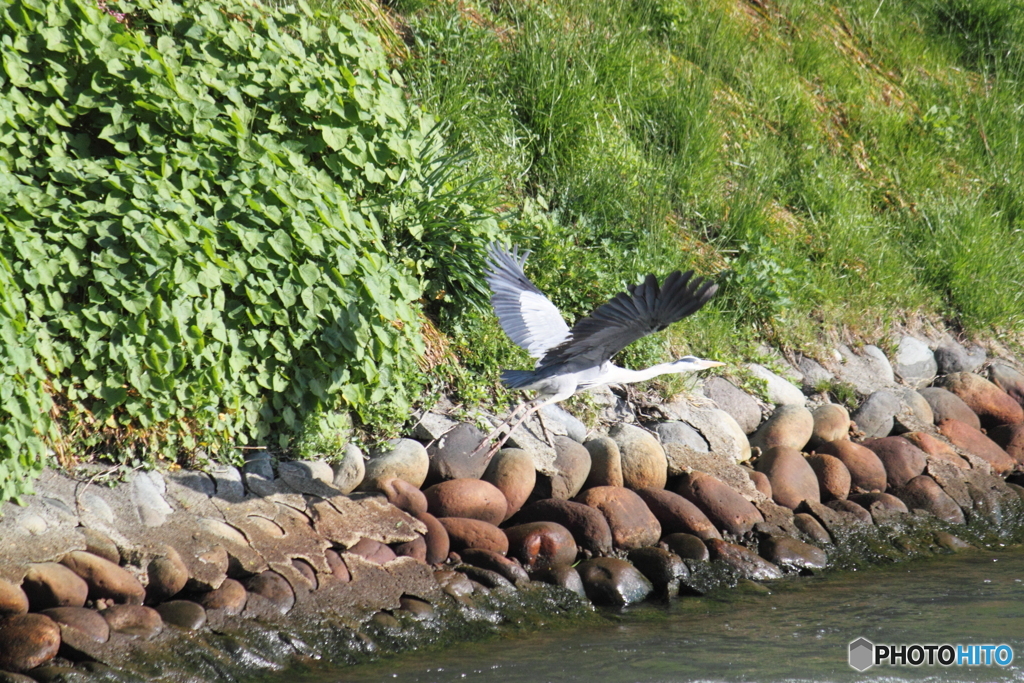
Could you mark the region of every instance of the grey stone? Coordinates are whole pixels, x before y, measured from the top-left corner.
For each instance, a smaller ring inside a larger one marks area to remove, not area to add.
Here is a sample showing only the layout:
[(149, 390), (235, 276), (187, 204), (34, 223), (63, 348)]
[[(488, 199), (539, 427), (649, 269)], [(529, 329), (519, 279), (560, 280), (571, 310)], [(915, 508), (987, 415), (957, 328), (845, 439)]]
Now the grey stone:
[(969, 348), (965, 348), (953, 339), (935, 349), (934, 355), (937, 362), (939, 374), (950, 374), (958, 372), (975, 372), (985, 362), (986, 352), (979, 346), (973, 345)]
[(901, 406), (894, 417), (894, 431), (900, 433), (916, 431), (929, 431), (934, 423), (934, 414), (928, 401), (917, 391), (909, 387), (898, 386), (893, 389)]
[(361, 450), (351, 442), (345, 445), (342, 459), (332, 465), (333, 475), (332, 485), (344, 494), (349, 494), (359, 486), (365, 476), (365, 458)]
[(215, 465), (208, 471), (213, 480), (216, 488), (216, 496), (228, 502), (238, 502), (244, 499), (245, 491), (240, 471), (235, 467), (228, 465)]
[(548, 419), (560, 422), (565, 430), (565, 435), (579, 443), (584, 443), (589, 430), (581, 421), (558, 405), (554, 404), (550, 404), (543, 407), (540, 411)]
[(919, 388), (929, 385), (935, 377), (938, 369), (934, 354), (927, 344), (911, 336), (902, 336), (895, 359), (895, 373), (905, 382), (913, 388)]
[(710, 448), (707, 442), (699, 432), (687, 423), (675, 421), (657, 423), (655, 430), (663, 444), (674, 443), (684, 445), (697, 452), (709, 452)]
[(479, 480), (488, 464), (483, 456), (487, 446), (480, 447), (487, 435), (474, 425), (469, 423), (461, 423), (428, 446), (429, 465), (426, 483), (431, 484), (446, 480), (469, 478)]
[(77, 501), (79, 508), (79, 513), (85, 519), (94, 518), (99, 520), (108, 525), (114, 524), (114, 514), (112, 508), (102, 497), (91, 491), (87, 490), (78, 497)]
[(784, 378), (756, 363), (750, 363), (745, 366), (754, 377), (765, 381), (767, 385), (767, 395), (771, 403), (778, 405), (795, 405), (804, 406), (806, 398), (800, 389)]
[(264, 449), (251, 451), (247, 454), (243, 468), (243, 474), (255, 474), (269, 480), (273, 479), (275, 475), (273, 465), (273, 461), (270, 452)]
[(618, 397), (607, 385), (588, 389), (587, 394), (594, 403), (600, 409), (599, 418), (603, 421), (608, 423), (621, 422), (635, 422), (635, 412), (632, 406)]
[[(173, 510), (163, 497), (160, 488), (155, 481), (158, 477), (161, 485), (165, 484), (156, 472), (139, 472), (132, 478), (131, 489), (133, 502), (135, 503), (139, 516), (144, 525), (151, 527), (155, 527), (163, 525)], [(155, 478), (149, 475), (157, 475)]]
[(48, 527), (47, 523), (43, 517), (37, 514), (29, 513), (21, 516), (18, 522), (19, 527), (26, 532), (32, 535), (40, 535), (46, 532)]
[(835, 379), (834, 375), (823, 367), (820, 363), (810, 358), (800, 355), (797, 358), (797, 366), (803, 375), (803, 379), (802, 386), (805, 392), (810, 392), (815, 393), (819, 391), (819, 386), (825, 382), (830, 382)]
[(857, 393), (863, 396), (867, 396), (880, 389), (892, 386), (895, 381), (894, 373), (892, 367), (882, 351), (874, 345), (866, 345), (860, 354), (856, 353), (847, 346), (840, 346), (838, 351), (842, 359), (841, 363), (835, 364), (834, 373), (839, 380), (853, 386)]
[(711, 453), (730, 459), (734, 462), (740, 462), (750, 459), (750, 444), (744, 431), (729, 413), (711, 406), (708, 400), (701, 406), (689, 401), (674, 401), (657, 405), (657, 409), (665, 419), (684, 422), (695, 428), (707, 442)]
[(900, 403), (894, 392), (888, 389), (879, 389), (870, 395), (851, 417), (859, 429), (864, 433), (866, 438), (871, 438), (887, 436), (892, 430), (894, 422), (894, 417), (900, 408)]
[(940, 387), (925, 387), (918, 392), (926, 401), (932, 409), (935, 424), (947, 419), (955, 419), (976, 429), (981, 429), (980, 419), (977, 415), (960, 397), (944, 388)]
[[(216, 486), (212, 478), (204, 472), (196, 470), (182, 470), (175, 472), (170, 472), (165, 475), (167, 479), (183, 488), (207, 498), (214, 496), (216, 492)], [(196, 500), (201, 499), (196, 496)]]
[(333, 484), (334, 472), (330, 465), (324, 460), (314, 461), (293, 461), (281, 462), (278, 467), (278, 476), (290, 485), (297, 480), (315, 480), (327, 484)]
[(1012, 367), (1001, 363), (993, 363), (989, 369), (989, 378), (991, 382), (995, 384), (1013, 398), (1024, 407), (1024, 374)]
[(423, 414), (417, 424), (413, 427), (412, 434), (413, 438), (427, 442), (435, 441), (456, 427), (459, 423), (443, 415), (428, 411)]
[(533, 461), (536, 469), (539, 473), (549, 476), (557, 476), (559, 471), (555, 465), (556, 455), (555, 449), (544, 436), (544, 432), (539, 422), (534, 415), (515, 430), (503, 446), (509, 448), (516, 448), (526, 451)]
[(733, 417), (746, 435), (752, 433), (760, 423), (762, 415), (760, 406), (754, 398), (722, 377), (712, 376), (704, 384), (703, 393), (714, 402), (721, 409)]

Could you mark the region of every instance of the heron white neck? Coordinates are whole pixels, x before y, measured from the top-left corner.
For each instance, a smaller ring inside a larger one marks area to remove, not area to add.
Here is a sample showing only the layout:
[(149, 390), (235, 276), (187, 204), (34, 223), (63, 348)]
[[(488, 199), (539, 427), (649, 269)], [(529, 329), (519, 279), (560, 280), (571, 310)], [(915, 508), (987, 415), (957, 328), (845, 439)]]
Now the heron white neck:
[(642, 370), (633, 370), (613, 365), (609, 371), (602, 379), (606, 384), (629, 383), (638, 382), (648, 380), (664, 374), (678, 373), (685, 372), (687, 368), (671, 362), (655, 365)]

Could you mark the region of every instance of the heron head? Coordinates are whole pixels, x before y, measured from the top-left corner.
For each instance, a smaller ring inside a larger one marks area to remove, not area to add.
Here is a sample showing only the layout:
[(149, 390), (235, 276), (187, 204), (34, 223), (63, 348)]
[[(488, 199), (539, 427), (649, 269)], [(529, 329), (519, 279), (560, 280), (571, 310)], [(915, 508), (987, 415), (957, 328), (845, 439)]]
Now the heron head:
[(726, 365), (725, 363), (709, 360), (702, 359), (692, 356), (685, 356), (673, 362), (679, 372), (688, 371), (694, 371), (707, 369)]

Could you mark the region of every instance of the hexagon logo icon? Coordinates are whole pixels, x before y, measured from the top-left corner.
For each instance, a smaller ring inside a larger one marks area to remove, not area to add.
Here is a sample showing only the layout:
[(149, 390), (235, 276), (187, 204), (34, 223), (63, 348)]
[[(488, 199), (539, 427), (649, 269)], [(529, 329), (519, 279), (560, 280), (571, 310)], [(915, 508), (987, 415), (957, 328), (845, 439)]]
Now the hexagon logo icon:
[(873, 666), (874, 644), (862, 637), (849, 643), (849, 665), (860, 672), (864, 671)]

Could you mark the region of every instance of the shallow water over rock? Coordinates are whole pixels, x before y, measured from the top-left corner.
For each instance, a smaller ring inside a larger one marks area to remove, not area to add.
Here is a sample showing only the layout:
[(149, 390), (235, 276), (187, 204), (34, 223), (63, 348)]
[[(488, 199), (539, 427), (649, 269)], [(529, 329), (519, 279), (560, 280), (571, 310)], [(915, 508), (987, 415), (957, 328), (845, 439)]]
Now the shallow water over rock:
[[(757, 584), (749, 582), (705, 596), (681, 598), (662, 605), (649, 603), (623, 610), (603, 610), (601, 625), (588, 624), (584, 630), (556, 629), (392, 657), (377, 663), (319, 672), (291, 672), (268, 679), (302, 683), (382, 681), (569, 681), (618, 683), (688, 681), (856, 681), (870, 678), (892, 681), (1024, 681), (1024, 548), (1017, 547), (1001, 552), (969, 552), (891, 566)], [(877, 644), (1008, 644), (1015, 652), (1014, 662), (1007, 666), (876, 666), (860, 674), (847, 664), (848, 644), (861, 636)]]

